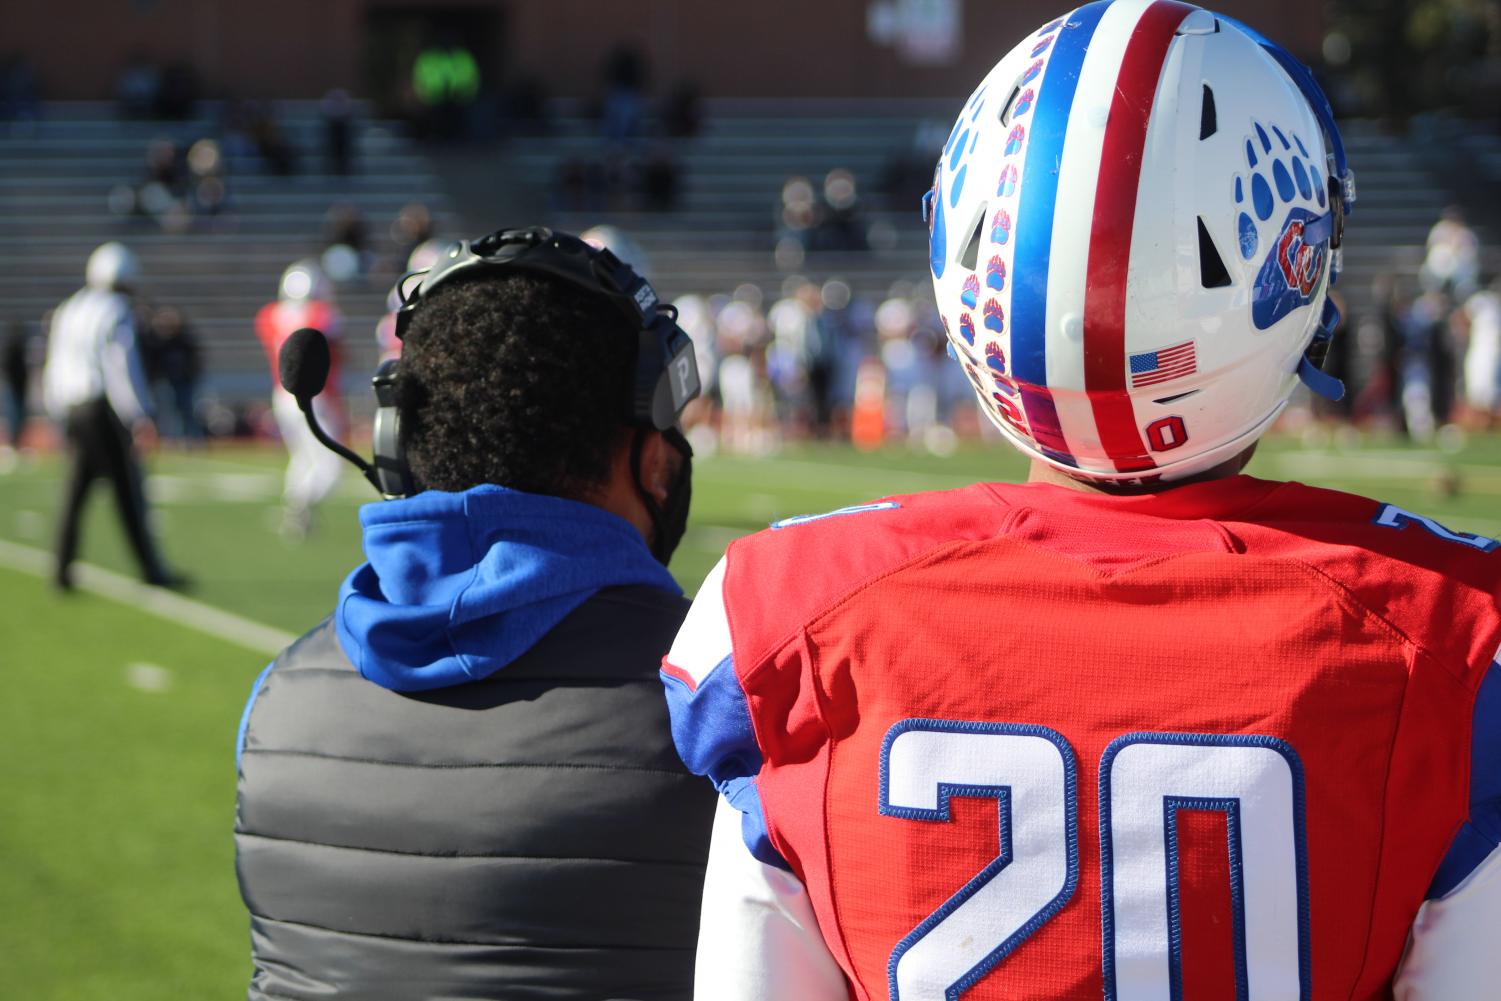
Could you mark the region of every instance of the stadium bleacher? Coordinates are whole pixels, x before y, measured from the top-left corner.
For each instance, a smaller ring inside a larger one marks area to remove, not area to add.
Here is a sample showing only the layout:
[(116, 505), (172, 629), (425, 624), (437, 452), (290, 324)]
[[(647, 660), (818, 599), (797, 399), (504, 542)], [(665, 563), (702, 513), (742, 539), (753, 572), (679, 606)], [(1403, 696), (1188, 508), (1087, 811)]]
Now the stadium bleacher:
[[(217, 108), (207, 101), (191, 120), (170, 122), (121, 121), (106, 103), (49, 104), (34, 129), (0, 136), (0, 321), (34, 321), (79, 285), (87, 251), (105, 239), (124, 239), (141, 254), (152, 299), (183, 307), (204, 341), (209, 375), (204, 389), (229, 401), (263, 394), (266, 376), (250, 324), (257, 308), (273, 296), (280, 271), (294, 258), (321, 251), (324, 213), (335, 203), (357, 206), (378, 241), (401, 206), (417, 200), (429, 205), (444, 237), (497, 223), (542, 220), (575, 232), (603, 222), (618, 226), (641, 244), (659, 288), (667, 295), (728, 292), (748, 281), (774, 299), (789, 273), (847, 280), (857, 294), (880, 296), (898, 279), (924, 284), (927, 234), (917, 209), (918, 192), (895, 194), (881, 189), (891, 161), (903, 155), (930, 160), (944, 135), (952, 108), (944, 102), (718, 100), (705, 103), (703, 131), (693, 138), (654, 140), (651, 146), (670, 152), (682, 173), (676, 209), (564, 211), (554, 199), (559, 171), (568, 160), (601, 155), (598, 125), (574, 105), (558, 104), (548, 133), (477, 151), (423, 148), (398, 125), (362, 117), (354, 175), (322, 173), (317, 102), (280, 102), (278, 122), (300, 154), (300, 172), (292, 177), (269, 176), (252, 160), (229, 161), (230, 208), (182, 233), (168, 233), (151, 220), (116, 217), (106, 209), (110, 188), (141, 180), (147, 142), (163, 136), (183, 145), (217, 133)], [(1369, 308), (1372, 279), (1382, 271), (1416, 272), (1429, 226), (1454, 196), (1427, 166), (1420, 144), (1357, 120), (1343, 130), (1360, 186), (1360, 203), (1350, 219), (1343, 291), (1357, 314)], [(860, 183), (862, 216), (874, 234), (870, 251), (812, 252), (796, 267), (780, 267), (772, 254), (781, 186), (790, 175), (804, 175), (816, 184), (834, 167), (848, 167)], [(357, 381), (376, 356), (372, 330), (382, 310), (383, 286), (341, 288), (350, 334), (349, 381)], [(1497, 163), (1494, 140), (1469, 139), (1476, 158)], [(484, 176), (467, 185), (450, 160)]]
[[(388, 123), (364, 120), (357, 138), (354, 175), (338, 176), (323, 172), (317, 101), (291, 101), (278, 104), (278, 124), (299, 153), (300, 172), (290, 177), (269, 176), (253, 158), (227, 158), (228, 204), (221, 214), (196, 218), (185, 233), (166, 232), (154, 219), (113, 215), (107, 205), (111, 188), (143, 180), (147, 143), (163, 137), (185, 149), (199, 138), (219, 136), (217, 105), (204, 101), (195, 117), (179, 121), (121, 121), (113, 105), (101, 102), (50, 103), (35, 126), (0, 133), (0, 319), (38, 323), (43, 313), (82, 284), (83, 263), (93, 247), (110, 238), (127, 242), (143, 261), (143, 289), (151, 301), (180, 306), (201, 337), (205, 354), (205, 391), (230, 402), (265, 395), (268, 377), (252, 325), (257, 308), (275, 297), (281, 271), (296, 258), (317, 255), (324, 249), (323, 216), (335, 203), (355, 206), (362, 212), (378, 248), (400, 207), (414, 201), (428, 204), (443, 233), (454, 232), (446, 201), (422, 151)], [(386, 287), (342, 285), (339, 299), (348, 322), (352, 370), (366, 371), (376, 355), (373, 328), (383, 310)]]

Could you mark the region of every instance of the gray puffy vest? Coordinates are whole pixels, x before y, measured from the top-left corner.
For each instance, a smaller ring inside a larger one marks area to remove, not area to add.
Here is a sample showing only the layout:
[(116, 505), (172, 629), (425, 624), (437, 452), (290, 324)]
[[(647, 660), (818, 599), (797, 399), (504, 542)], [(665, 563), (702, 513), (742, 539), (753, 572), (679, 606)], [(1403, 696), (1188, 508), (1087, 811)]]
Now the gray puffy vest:
[(690, 996), (700, 900), (714, 800), (713, 787), (684, 770), (674, 750), (657, 669), (686, 611), (687, 601), (646, 586), (603, 590), (578, 608), (521, 658), (482, 681), (424, 693), (396, 694), (362, 678), (343, 655), (330, 618), (284, 651), (266, 676), (249, 715), (240, 767), (235, 838), (240, 889), (250, 912), (254, 965), (249, 999), (434, 999), (687, 1001)]

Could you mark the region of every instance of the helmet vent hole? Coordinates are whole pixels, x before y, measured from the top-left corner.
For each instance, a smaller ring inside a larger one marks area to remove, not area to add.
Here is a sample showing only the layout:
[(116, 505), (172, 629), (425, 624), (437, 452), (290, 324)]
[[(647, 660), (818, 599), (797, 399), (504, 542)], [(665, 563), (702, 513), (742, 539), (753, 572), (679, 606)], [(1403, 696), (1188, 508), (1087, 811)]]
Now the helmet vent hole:
[(999, 116), (999, 120), (1002, 125), (1009, 125), (1012, 114), (1022, 89), (1021, 84), (1018, 82), (1011, 91), (1007, 99), (1003, 105)]
[(1230, 286), (1232, 282), (1229, 272), (1214, 244), (1201, 216), (1197, 221), (1201, 276), (1201, 283), (1204, 288), (1217, 288)]
[(1201, 124), (1199, 137), (1201, 141), (1208, 138), (1217, 132), (1217, 112), (1213, 92), (1207, 84), (1203, 86), (1203, 98), (1201, 110)]
[(963, 269), (973, 272), (977, 267), (978, 257), (980, 244), (984, 236), (984, 226), (986, 219), (987, 204), (983, 204), (978, 207), (975, 219), (968, 238), (963, 245), (956, 262)]
[(1187, 392), (1153, 400), (1153, 403), (1159, 405), (1168, 405), (1188, 398), (1198, 394), (1201, 390), (1195, 389)]

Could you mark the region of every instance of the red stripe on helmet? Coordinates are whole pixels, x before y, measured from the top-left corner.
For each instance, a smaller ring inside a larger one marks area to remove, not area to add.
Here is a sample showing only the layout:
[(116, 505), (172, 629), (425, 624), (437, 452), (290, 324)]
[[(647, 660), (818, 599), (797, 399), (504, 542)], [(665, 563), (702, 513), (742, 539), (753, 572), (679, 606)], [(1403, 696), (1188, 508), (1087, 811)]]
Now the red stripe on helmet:
[(1102, 445), (1119, 472), (1136, 472), (1155, 468), (1139, 431), (1128, 390), (1125, 348), (1125, 306), (1131, 242), (1146, 135), (1162, 68), (1177, 28), (1197, 8), (1172, 0), (1159, 0), (1145, 11), (1132, 32), (1121, 66), (1108, 117), (1098, 178), (1088, 260), (1084, 317), (1084, 378)]

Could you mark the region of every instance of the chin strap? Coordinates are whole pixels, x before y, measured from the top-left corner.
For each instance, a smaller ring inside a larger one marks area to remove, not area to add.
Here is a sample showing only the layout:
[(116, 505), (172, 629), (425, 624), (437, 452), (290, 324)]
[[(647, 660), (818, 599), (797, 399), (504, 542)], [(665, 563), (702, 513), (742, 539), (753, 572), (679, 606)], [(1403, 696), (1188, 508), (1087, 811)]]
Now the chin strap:
[(1307, 350), (1299, 360), (1297, 373), (1302, 382), (1313, 392), (1330, 401), (1339, 401), (1345, 395), (1345, 386), (1341, 380), (1322, 371), (1320, 367), (1326, 355), (1335, 331), (1341, 320), (1341, 315), (1333, 300), (1326, 298), (1322, 317)]

